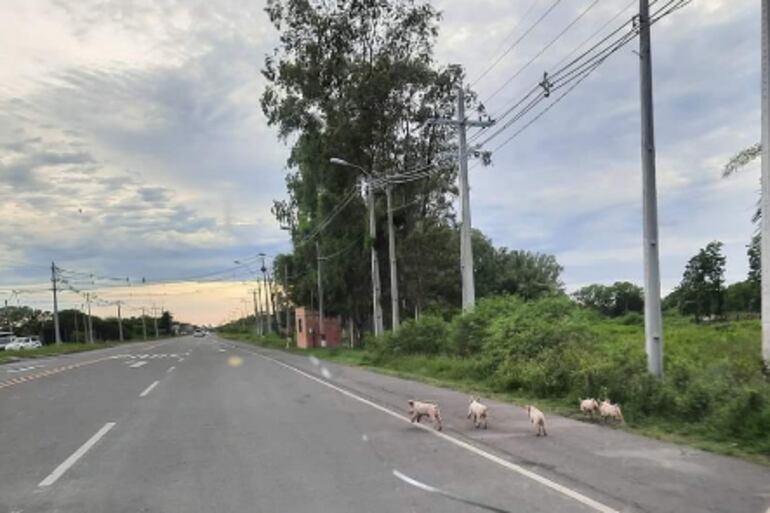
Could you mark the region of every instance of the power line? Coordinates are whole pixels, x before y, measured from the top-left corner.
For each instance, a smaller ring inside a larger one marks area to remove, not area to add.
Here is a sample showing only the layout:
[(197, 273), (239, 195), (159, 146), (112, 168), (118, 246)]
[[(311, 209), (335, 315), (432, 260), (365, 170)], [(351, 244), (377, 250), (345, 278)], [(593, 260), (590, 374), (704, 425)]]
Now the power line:
[[(551, 93), (576, 81), (580, 83), (608, 58), (635, 38), (638, 33), (634, 17), (617, 28), (571, 62), (551, 74), (546, 73), (543, 80), (512, 107), (505, 112), (501, 118), (507, 117), (536, 92), (541, 89), (538, 95), (515, 114), (513, 118), (509, 120), (492, 134), (483, 140), (478, 146), (483, 146), (501, 134), (512, 125), (521, 119), (541, 102), (547, 99)], [(665, 16), (687, 5), (692, 0), (670, 0), (654, 13), (654, 21), (658, 21)], [(631, 23), (632, 28), (603, 47), (606, 42)], [(565, 94), (559, 97), (559, 101), (575, 88), (571, 87)], [(523, 130), (518, 130), (514, 136), (519, 134)], [(542, 118), (543, 112), (536, 119)], [(529, 122), (525, 128), (533, 123)]]
[[(555, 0), (544, 13), (511, 45), (495, 60), (492, 63), (481, 75), (474, 83), (476, 83), (487, 74), (504, 58), (523, 41), (526, 36), (544, 20), (555, 8), (562, 0)], [(487, 101), (494, 96), (494, 94), (487, 98)]]
[(574, 19), (566, 26), (549, 42), (517, 71), (493, 92), (487, 99), (487, 101), (497, 95), (501, 91), (524, 71), (560, 39), (602, 0), (593, 0), (593, 2), (587, 7)]
[(594, 65), (589, 71), (585, 73), (578, 79), (563, 93), (555, 100), (539, 113), (500, 144), (494, 148), (493, 152), (496, 152), (510, 142), (554, 107), (566, 96), (571, 92), (591, 74), (602, 62)]
[[(527, 19), (528, 16), (538, 2), (540, 0), (533, 0), (525, 12), (507, 35), (503, 39), (501, 43), (494, 52), (496, 54), (499, 50), (503, 48), (506, 41), (512, 37), (523, 21)], [(470, 84), (471, 87), (478, 83), (494, 66), (494, 64), (491, 66), (473, 81)]]

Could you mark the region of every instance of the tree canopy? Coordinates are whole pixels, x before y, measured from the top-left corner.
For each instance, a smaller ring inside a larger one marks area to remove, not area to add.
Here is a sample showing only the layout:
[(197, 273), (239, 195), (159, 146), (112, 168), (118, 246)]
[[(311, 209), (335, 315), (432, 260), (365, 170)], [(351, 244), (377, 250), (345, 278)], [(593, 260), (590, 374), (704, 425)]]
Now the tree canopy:
[(718, 241), (713, 241), (691, 258), (686, 266), (682, 280), (676, 291), (676, 298), (680, 312), (693, 315), (698, 319), (707, 316), (722, 314), (724, 305), (724, 277), (726, 262), (726, 258), (722, 253), (723, 244)]
[(644, 306), (643, 288), (629, 282), (616, 282), (609, 286), (598, 284), (594, 284), (583, 287), (573, 294), (574, 299), (583, 306), (593, 309), (607, 316), (616, 317), (632, 312), (642, 313)]

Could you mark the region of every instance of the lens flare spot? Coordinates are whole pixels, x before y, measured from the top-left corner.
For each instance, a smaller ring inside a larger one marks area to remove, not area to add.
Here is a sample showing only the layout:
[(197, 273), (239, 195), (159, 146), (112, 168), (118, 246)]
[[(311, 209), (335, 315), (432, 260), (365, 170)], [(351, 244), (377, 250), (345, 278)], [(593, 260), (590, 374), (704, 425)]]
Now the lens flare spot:
[(237, 356), (233, 355), (228, 358), (227, 363), (230, 367), (236, 368), (242, 365), (243, 361), (243, 359), (239, 356)]

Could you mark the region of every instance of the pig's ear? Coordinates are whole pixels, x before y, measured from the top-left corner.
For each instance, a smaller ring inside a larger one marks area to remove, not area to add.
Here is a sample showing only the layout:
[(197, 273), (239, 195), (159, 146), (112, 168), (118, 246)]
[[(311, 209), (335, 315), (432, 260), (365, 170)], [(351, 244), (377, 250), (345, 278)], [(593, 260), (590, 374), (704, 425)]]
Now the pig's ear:
[(412, 400), (408, 400), (408, 404), (411, 406), (415, 405), (414, 404), (414, 401)]

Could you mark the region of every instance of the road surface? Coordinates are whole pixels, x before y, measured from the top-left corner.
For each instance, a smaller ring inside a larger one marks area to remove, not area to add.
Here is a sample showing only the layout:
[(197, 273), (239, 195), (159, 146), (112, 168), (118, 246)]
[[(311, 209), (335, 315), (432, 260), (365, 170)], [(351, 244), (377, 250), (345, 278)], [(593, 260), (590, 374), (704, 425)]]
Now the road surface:
[[(770, 504), (770, 469), (593, 425), (549, 416), (549, 437), (535, 438), (522, 408), (491, 402), (490, 430), (476, 432), (465, 417), (467, 398), (464, 394), (355, 369), (207, 337), (186, 337), (0, 366), (0, 512), (386, 512), (472, 512), (485, 510), (430, 491), (429, 486), (503, 512), (699, 512), (766, 513)], [(441, 404), (445, 427), (443, 433), (409, 423), (404, 417), (407, 398), (435, 399)]]

